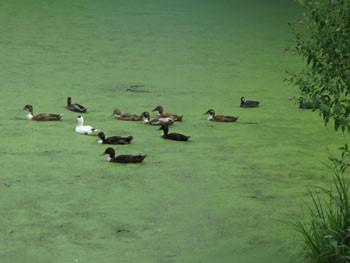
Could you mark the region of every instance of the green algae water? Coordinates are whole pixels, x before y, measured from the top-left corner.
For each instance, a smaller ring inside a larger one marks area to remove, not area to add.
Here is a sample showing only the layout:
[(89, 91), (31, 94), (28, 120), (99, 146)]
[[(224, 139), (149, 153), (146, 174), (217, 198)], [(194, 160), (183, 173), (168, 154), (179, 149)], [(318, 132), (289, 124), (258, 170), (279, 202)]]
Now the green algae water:
[[(295, 102), (288, 101), (288, 96), (298, 96), (297, 91), (284, 82), (285, 70), (297, 70), (301, 61), (283, 50), (293, 43), (287, 23), (301, 12), (291, 1), (227, 0), (212, 1), (186, 0), (77, 1), (1, 0), (0, 5), (0, 70), (1, 110), (0, 241), (0, 261), (4, 263), (25, 262), (83, 262), (208, 263), (251, 262), (264, 263), (299, 262), (299, 237), (281, 221), (301, 216), (305, 204), (309, 201), (307, 188), (314, 185), (328, 186), (329, 174), (323, 163), (327, 160), (327, 150), (333, 151), (350, 138), (333, 131), (331, 127), (324, 127), (316, 113), (298, 110)], [(102, 129), (107, 135), (133, 135), (135, 139), (132, 145), (115, 147), (120, 154), (148, 154), (143, 165), (117, 165), (109, 163), (99, 155), (107, 148), (97, 144), (95, 138), (74, 134), (76, 114), (64, 109), (67, 96), (89, 108), (89, 112), (84, 115), (86, 123)], [(171, 130), (191, 136), (191, 143), (181, 143), (162, 140), (160, 130), (140, 123), (117, 121), (111, 117), (114, 107), (133, 114), (151, 110), (158, 105), (163, 105), (166, 111), (184, 114), (184, 122), (175, 124)], [(64, 121), (52, 123), (26, 121), (22, 108), (25, 104), (33, 104), (35, 112), (64, 113)], [(212, 123), (202, 114), (212, 107), (219, 114), (239, 115), (238, 123)], [(239, 109), (240, 96), (261, 101), (261, 107), (254, 109)], [(129, 92), (130, 85), (139, 85), (143, 92)]]

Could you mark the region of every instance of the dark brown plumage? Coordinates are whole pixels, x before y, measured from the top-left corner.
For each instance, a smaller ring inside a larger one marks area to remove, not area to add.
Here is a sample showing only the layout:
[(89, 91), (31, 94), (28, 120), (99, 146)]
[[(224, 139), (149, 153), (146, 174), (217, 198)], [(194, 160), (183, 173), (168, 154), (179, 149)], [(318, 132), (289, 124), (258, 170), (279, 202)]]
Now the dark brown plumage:
[(108, 147), (103, 154), (104, 155), (108, 155), (109, 162), (118, 163), (141, 163), (145, 159), (146, 155), (120, 155), (116, 156), (114, 148)]
[(159, 115), (159, 117), (170, 117), (174, 119), (174, 121), (182, 121), (183, 117), (183, 115), (176, 114), (172, 113), (164, 113), (164, 111), (163, 107), (159, 105), (160, 106), (155, 107), (152, 111), (152, 112), (157, 111)]
[(169, 133), (169, 126), (163, 124), (159, 129), (159, 130), (163, 130), (163, 133), (162, 138), (165, 139), (179, 141), (189, 141), (187, 140), (191, 137), (182, 134), (176, 133)]
[(26, 105), (25, 105), (23, 110), (27, 112), (27, 118), (31, 120), (38, 121), (58, 121), (62, 119), (63, 115), (61, 114), (42, 113), (40, 114), (34, 115), (33, 112), (33, 106), (29, 104), (28, 104)]
[(67, 98), (67, 102), (66, 109), (67, 109), (74, 112), (86, 113), (87, 112), (87, 108), (86, 108), (80, 104), (76, 103), (72, 103), (71, 97), (69, 97)]
[(155, 126), (164, 125), (162, 124), (172, 125), (174, 123), (174, 119), (171, 117), (160, 117), (152, 119), (150, 119), (150, 115), (149, 112), (143, 112), (142, 115), (144, 123), (147, 124)]
[(99, 139), (97, 141), (102, 144), (119, 144), (121, 145), (130, 144), (133, 138), (133, 136), (121, 137), (123, 136), (116, 136), (106, 137), (104, 133), (103, 132), (99, 132), (98, 135)]
[(116, 119), (120, 120), (131, 121), (141, 121), (143, 116), (135, 114), (123, 113), (118, 109), (116, 109), (113, 111), (113, 115)]

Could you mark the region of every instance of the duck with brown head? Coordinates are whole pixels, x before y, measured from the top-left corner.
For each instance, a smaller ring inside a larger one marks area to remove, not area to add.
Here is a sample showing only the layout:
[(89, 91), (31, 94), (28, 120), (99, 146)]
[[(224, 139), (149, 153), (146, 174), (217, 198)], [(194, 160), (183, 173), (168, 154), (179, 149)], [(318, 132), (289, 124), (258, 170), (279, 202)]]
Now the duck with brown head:
[(182, 121), (183, 117), (183, 115), (176, 114), (172, 113), (165, 113), (163, 107), (159, 105), (153, 109), (152, 112), (156, 111), (158, 112), (158, 116), (163, 118), (164, 117), (170, 117), (176, 121)]
[(29, 104), (26, 104), (23, 109), (27, 114), (27, 119), (37, 121), (58, 121), (62, 119), (63, 115), (61, 114), (42, 113), (35, 115), (33, 113), (33, 106)]
[(222, 122), (233, 122), (237, 121), (239, 117), (237, 116), (220, 115), (216, 115), (214, 110), (213, 109), (209, 109), (206, 113), (203, 114), (208, 114), (208, 119), (209, 121)]
[(86, 113), (87, 112), (87, 108), (86, 108), (80, 104), (76, 103), (72, 103), (72, 101), (71, 97), (69, 97), (67, 98), (67, 102), (66, 109), (67, 109), (74, 112)]
[(143, 112), (142, 114), (143, 122), (150, 125), (157, 126), (165, 124), (172, 125), (174, 123), (174, 119), (171, 117), (160, 117), (152, 119), (150, 119), (150, 115), (149, 112)]
[(141, 115), (126, 113), (121, 112), (119, 109), (114, 109), (113, 114), (114, 117), (119, 120), (130, 121), (141, 121), (142, 119), (142, 115)]

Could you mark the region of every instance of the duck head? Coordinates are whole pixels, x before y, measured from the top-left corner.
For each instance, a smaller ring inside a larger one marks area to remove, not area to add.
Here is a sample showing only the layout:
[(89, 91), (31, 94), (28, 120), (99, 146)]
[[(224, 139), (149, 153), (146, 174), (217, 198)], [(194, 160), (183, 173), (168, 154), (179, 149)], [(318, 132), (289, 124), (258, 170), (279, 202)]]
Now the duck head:
[(33, 106), (29, 104), (28, 104), (24, 106), (23, 110), (27, 112), (33, 113)]
[(71, 105), (71, 97), (68, 97), (67, 100), (67, 105)]
[(246, 97), (241, 97), (240, 101), (241, 99), (241, 103), (244, 103), (246, 101), (245, 98)]
[(83, 126), (84, 122), (84, 120), (83, 116), (79, 115), (76, 120), (77, 120), (77, 126)]
[(115, 117), (117, 117), (121, 115), (123, 113), (118, 109), (114, 109), (112, 115)]
[(160, 114), (164, 113), (162, 112), (164, 111), (162, 106), (159, 105), (153, 109), (152, 112), (156, 111)]
[(23, 110), (26, 112), (27, 112), (27, 118), (31, 120), (33, 117), (33, 106), (29, 104), (28, 104), (24, 106)]
[(105, 134), (103, 132), (99, 132), (97, 136), (98, 136), (97, 143), (102, 144), (105, 139)]
[(107, 157), (109, 161), (115, 157), (115, 150), (113, 148), (109, 147), (104, 151), (105, 152), (101, 154), (103, 155), (107, 155)]
[(148, 123), (150, 120), (150, 116), (149, 112), (144, 112), (141, 114), (142, 118), (142, 119), (144, 123)]
[(206, 114), (210, 115), (208, 116), (208, 120), (211, 120), (215, 115), (215, 111), (213, 109), (209, 109), (205, 114)]

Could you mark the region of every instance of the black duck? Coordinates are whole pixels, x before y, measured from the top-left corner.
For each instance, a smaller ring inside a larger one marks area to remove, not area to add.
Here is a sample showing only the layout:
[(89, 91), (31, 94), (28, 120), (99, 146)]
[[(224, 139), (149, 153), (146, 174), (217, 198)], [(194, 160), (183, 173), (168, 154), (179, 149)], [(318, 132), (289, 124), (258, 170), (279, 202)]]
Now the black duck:
[(122, 145), (126, 144), (130, 144), (133, 138), (133, 136), (121, 137), (123, 136), (114, 136), (108, 137), (106, 138), (104, 133), (103, 132), (99, 132), (98, 135), (99, 139), (96, 141), (100, 144), (122, 144)]
[(102, 155), (108, 155), (108, 161), (114, 163), (141, 163), (145, 159), (146, 155), (120, 155), (116, 156), (114, 148), (108, 147)]

